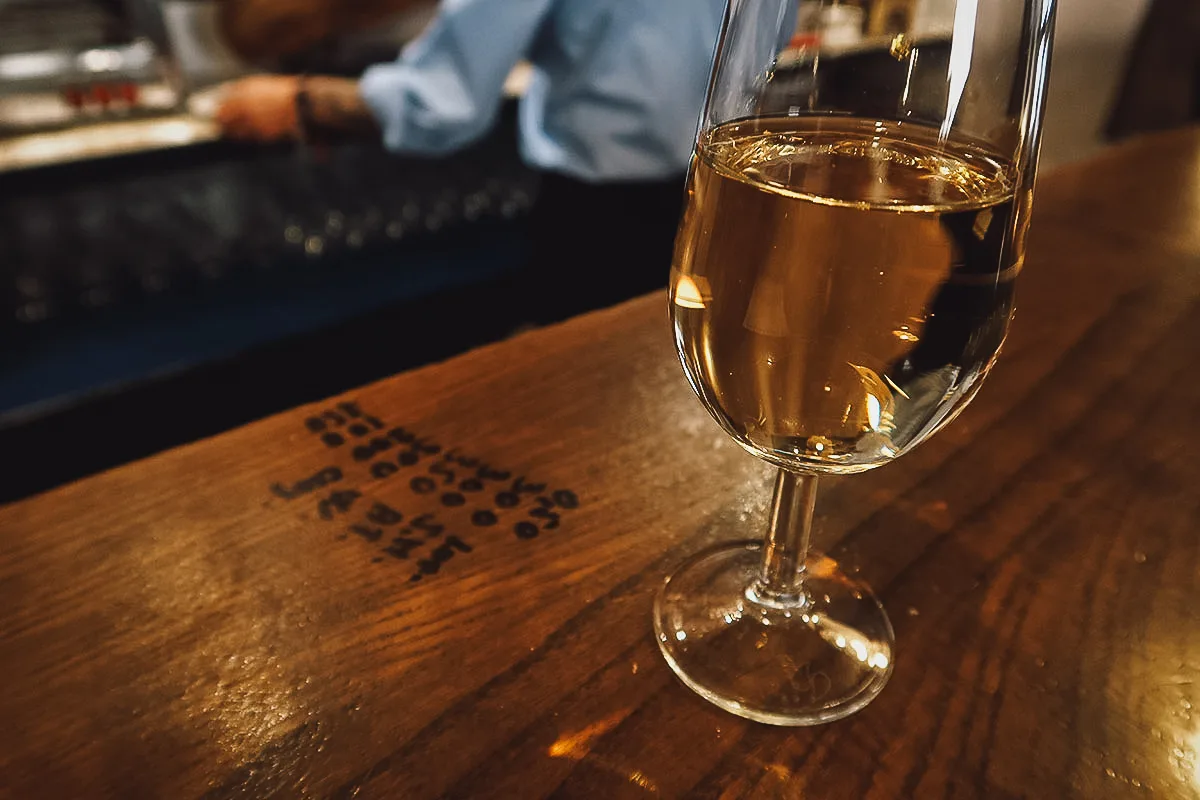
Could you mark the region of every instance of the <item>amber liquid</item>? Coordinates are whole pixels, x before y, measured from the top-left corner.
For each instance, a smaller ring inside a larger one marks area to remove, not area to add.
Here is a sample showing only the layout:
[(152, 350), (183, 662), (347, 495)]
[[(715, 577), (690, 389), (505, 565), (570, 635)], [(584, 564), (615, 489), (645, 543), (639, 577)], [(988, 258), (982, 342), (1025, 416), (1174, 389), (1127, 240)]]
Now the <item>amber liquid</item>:
[(690, 177), (688, 207), (678, 236), (671, 285), (671, 305), (678, 346), (690, 381), (710, 411), (742, 444), (779, 465), (830, 472), (855, 472), (885, 463), (933, 432), (965, 405), (1000, 348), (1012, 310), (1012, 282), (1020, 266), (1013, 228), (1014, 172), (1011, 165), (983, 151), (937, 140), (936, 131), (910, 125), (851, 119), (799, 117), (730, 123), (702, 137)]

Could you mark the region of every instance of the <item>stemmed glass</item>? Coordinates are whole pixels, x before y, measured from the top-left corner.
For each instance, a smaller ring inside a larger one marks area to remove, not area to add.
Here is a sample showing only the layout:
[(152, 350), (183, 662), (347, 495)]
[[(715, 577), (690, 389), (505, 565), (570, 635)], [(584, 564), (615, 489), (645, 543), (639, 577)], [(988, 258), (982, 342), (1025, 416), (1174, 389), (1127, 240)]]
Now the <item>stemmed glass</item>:
[(736, 714), (767, 723), (802, 726), (835, 720), (860, 710), (880, 692), (893, 668), (894, 635), (888, 618), (869, 587), (845, 574), (833, 560), (808, 551), (819, 474), (858, 473), (890, 462), (925, 440), (965, 408), (994, 362), (1013, 314), (1014, 282), (1023, 264), (1050, 56), (1055, 0), (950, 0), (911, 4), (909, 12), (870, 15), (865, 37), (821, 35), (838, 0), (730, 0), (698, 135), (671, 277), (670, 306), (677, 349), (692, 387), (713, 417), (742, 447), (779, 468), (765, 541), (722, 544), (696, 554), (666, 580), (655, 601), (654, 620), (659, 647), (678, 676), (703, 697)]

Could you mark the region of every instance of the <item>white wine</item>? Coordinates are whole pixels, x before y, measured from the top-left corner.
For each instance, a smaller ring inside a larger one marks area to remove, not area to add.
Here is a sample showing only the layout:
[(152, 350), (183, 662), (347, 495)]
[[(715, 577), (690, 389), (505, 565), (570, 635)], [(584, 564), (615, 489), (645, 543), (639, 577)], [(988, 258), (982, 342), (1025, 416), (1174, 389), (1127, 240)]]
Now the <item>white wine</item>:
[(671, 283), (671, 306), (678, 346), (690, 381), (712, 414), (743, 445), (778, 465), (829, 472), (856, 472), (887, 462), (932, 433), (963, 407), (1000, 349), (1013, 308), (1013, 281), (1021, 265), (1014, 230), (1015, 171), (1010, 163), (976, 148), (938, 140), (937, 131), (914, 125), (835, 117), (787, 117), (730, 123), (706, 133), (698, 145), (688, 189), (689, 203), (678, 236)]

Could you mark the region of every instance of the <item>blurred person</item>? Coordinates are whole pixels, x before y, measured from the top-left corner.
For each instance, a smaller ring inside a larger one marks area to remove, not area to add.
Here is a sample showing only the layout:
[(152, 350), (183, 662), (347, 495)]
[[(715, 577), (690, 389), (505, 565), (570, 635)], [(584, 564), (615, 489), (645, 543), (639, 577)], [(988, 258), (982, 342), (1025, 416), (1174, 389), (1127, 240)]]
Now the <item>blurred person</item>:
[(532, 75), (517, 112), (522, 158), (544, 176), (530, 223), (533, 237), (532, 278), (551, 304), (534, 315), (542, 322), (666, 284), (687, 169), (726, 0), (444, 0), (430, 26), (392, 62), (373, 65), (357, 81), (330, 77), (255, 76), (231, 84), (217, 117), (229, 137), (257, 141), (338, 136), (350, 133), (379, 135), (387, 148), (399, 154), (441, 156), (469, 145), (489, 132), (502, 105), (507, 75), (522, 58), (532, 63)]
[(1200, 120), (1200, 0), (1154, 0), (1149, 9), (1132, 52), (1124, 80), (1109, 120), (1108, 132), (1111, 138), (1122, 138), (1136, 133), (1172, 129)]
[(403, 44), (419, 35), (436, 11), (436, 0), (223, 0), (218, 7), (220, 27), (226, 43), (247, 62), (270, 68), (283, 67), (278, 71), (309, 71), (329, 68), (321, 65), (342, 48), (351, 48), (355, 58), (375, 56), (374, 61), (360, 61), (362, 65), (392, 59)]

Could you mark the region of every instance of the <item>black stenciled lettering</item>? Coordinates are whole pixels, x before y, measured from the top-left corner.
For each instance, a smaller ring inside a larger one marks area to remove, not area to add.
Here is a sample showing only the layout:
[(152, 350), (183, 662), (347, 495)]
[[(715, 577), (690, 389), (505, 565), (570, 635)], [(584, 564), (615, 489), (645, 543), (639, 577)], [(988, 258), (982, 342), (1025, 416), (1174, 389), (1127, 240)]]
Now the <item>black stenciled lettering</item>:
[(412, 527), (424, 533), (427, 538), (434, 538), (442, 534), (445, 530), (444, 526), (434, 521), (435, 518), (433, 514), (423, 514), (413, 519), (411, 522)]
[(483, 482), (477, 478), (468, 478), (459, 483), (459, 490), (466, 492), (476, 492), (481, 491), (485, 488)]
[(458, 464), (463, 467), (470, 469), (475, 468), (481, 464), (479, 458), (468, 457), (461, 454), (456, 447), (446, 453), (444, 457), (449, 462)]
[(480, 527), (489, 527), (495, 525), (499, 519), (496, 513), (489, 509), (481, 509), (473, 512), (471, 520), (473, 525)]
[(334, 432), (326, 432), (321, 437), (322, 442), (329, 448), (334, 448), (342, 446), (345, 442), (344, 438), (341, 434)]
[(402, 427), (395, 427), (387, 435), (399, 444), (413, 444), (416, 440), (416, 436)]
[(350, 509), (355, 501), (361, 497), (361, 493), (355, 490), (343, 490), (333, 492), (328, 498), (321, 501), (318, 505), (318, 512), (323, 519), (333, 519), (335, 512), (344, 513)]
[[(418, 571), (419, 575), (433, 575), (440, 571), (442, 562), (431, 557), (417, 561)], [(419, 580), (419, 577), (414, 576), (414, 580)]]
[(338, 409), (350, 418), (358, 418), (362, 416), (361, 410), (356, 402), (352, 401), (346, 401), (338, 404)]
[(398, 472), (399, 468), (393, 463), (386, 461), (381, 461), (371, 465), (370, 473), (374, 479), (384, 479)]
[(437, 484), (431, 478), (424, 476), (418, 476), (410, 480), (410, 487), (416, 494), (428, 494), (437, 490)]
[(521, 539), (527, 540), (537, 538), (540, 532), (538, 526), (532, 522), (528, 521), (523, 521), (516, 523), (513, 530), (516, 536)]
[(399, 524), (404, 519), (403, 514), (380, 502), (376, 502), (367, 514), (368, 520), (378, 525), (382, 525), (386, 526)]
[(524, 475), (515, 479), (510, 490), (518, 494), (537, 494), (545, 490), (546, 486), (545, 484), (526, 483)]
[(521, 504), (520, 497), (515, 492), (507, 491), (496, 493), (494, 500), (495, 504), (501, 508), (514, 508)]
[(441, 566), (453, 558), (456, 552), (469, 553), (474, 549), (458, 537), (453, 535), (448, 537), (437, 547), (431, 552), (428, 558), (420, 560), (417, 564), (418, 570), (421, 575), (433, 575), (440, 571)]
[(466, 504), (466, 497), (462, 494), (458, 492), (446, 492), (441, 497), (441, 503), (447, 507), (460, 507)]
[(306, 428), (311, 432), (315, 434), (324, 432), (326, 429), (326, 425), (324, 421), (318, 417), (313, 416), (306, 419), (305, 424)]
[(511, 477), (511, 473), (507, 471), (499, 470), (494, 469), (487, 465), (481, 465), (477, 472), (477, 476), (480, 480), (503, 481), (507, 481)]
[(404, 560), (407, 560), (412, 550), (419, 548), (423, 543), (419, 540), (402, 537), (396, 537), (390, 543), (388, 547), (384, 548), (384, 552), (396, 558)]
[(355, 447), (352, 452), (352, 456), (355, 461), (361, 462), (370, 460), (379, 454), (386, 452), (391, 449), (394, 445), (391, 439), (380, 437), (371, 440), (368, 444)]
[(565, 509), (575, 509), (579, 507), (579, 500), (576, 494), (569, 490), (557, 490), (552, 494), (552, 498), (555, 504)]
[(270, 491), (278, 497), (289, 500), (320, 489), (343, 478), (341, 470), (335, 467), (328, 467), (311, 477), (301, 481), (290, 487), (285, 486), (279, 483), (272, 484)]
[(358, 422), (349, 425), (348, 432), (352, 435), (359, 438), (365, 436), (371, 432), (371, 429), (368, 425)]
[(437, 461), (430, 465), (429, 470), (429, 474), (443, 476), (443, 484), (449, 484), (454, 482), (455, 478), (455, 471), (448, 468), (448, 465), (442, 461)]
[(560, 524), (560, 515), (556, 512), (545, 506), (540, 506), (530, 510), (530, 516), (536, 519), (546, 520), (542, 527), (543, 530), (553, 530), (558, 528)]
[(473, 551), (473, 547), (468, 544), (455, 535), (451, 535), (446, 538), (443, 545), (440, 547), (449, 547), (464, 553), (469, 553)]
[(418, 438), (415, 434), (402, 427), (395, 427), (387, 435), (398, 444), (409, 446), (399, 456), (398, 461), (401, 466), (412, 466), (418, 463), (422, 455), (433, 455), (441, 452), (441, 446), (423, 439)]
[(372, 528), (362, 525), (353, 525), (348, 529), (353, 533), (371, 542), (377, 542), (383, 537), (383, 530), (379, 528)]

